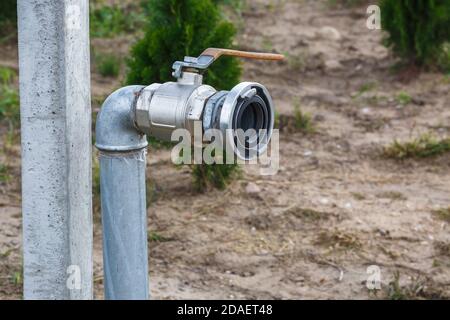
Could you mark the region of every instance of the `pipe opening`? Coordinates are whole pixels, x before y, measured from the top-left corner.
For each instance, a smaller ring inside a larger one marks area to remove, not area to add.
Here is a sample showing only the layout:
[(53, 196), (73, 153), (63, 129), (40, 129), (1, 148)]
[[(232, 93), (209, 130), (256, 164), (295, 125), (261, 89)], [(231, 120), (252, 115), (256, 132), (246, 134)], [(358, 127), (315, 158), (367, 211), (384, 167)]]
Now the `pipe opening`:
[(250, 158), (252, 153), (258, 153), (261, 148), (267, 144), (267, 135), (269, 130), (271, 130), (270, 123), (270, 111), (265, 101), (258, 95), (254, 95), (253, 97), (241, 99), (237, 104), (233, 116), (233, 128), (235, 131), (235, 138), (234, 142), (236, 147), (245, 155), (245, 158)]
[(218, 92), (209, 98), (206, 103), (203, 114), (203, 128), (206, 132), (209, 129), (220, 129), (225, 137), (224, 143), (231, 147), (235, 154), (240, 158), (247, 160), (253, 159), (266, 150), (272, 133), (274, 118), (274, 107), (270, 95), (264, 87), (256, 83), (241, 83), (233, 88), (231, 91), (222, 91)]

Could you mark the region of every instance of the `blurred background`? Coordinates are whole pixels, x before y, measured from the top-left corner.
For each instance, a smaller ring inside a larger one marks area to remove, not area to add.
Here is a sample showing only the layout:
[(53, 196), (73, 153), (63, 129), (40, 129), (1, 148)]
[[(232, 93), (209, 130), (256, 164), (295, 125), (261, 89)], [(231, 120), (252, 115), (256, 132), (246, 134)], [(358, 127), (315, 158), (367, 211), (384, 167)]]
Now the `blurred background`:
[[(126, 84), (146, 84), (171, 80), (171, 64), (187, 55), (198, 56), (207, 46), (286, 54), (285, 62), (270, 62), (221, 58), (206, 75), (205, 82), (225, 91), (241, 81), (257, 81), (268, 87), (277, 108), (276, 127), (280, 129), (280, 170), (276, 176), (261, 176), (256, 166), (218, 165), (174, 166), (170, 160), (171, 145), (151, 138), (148, 156), (147, 189), (151, 294), (154, 299), (346, 299), (448, 299), (450, 295), (450, 98), (450, 0), (190, 0), (92, 1), (90, 16), (93, 126), (101, 104), (112, 91)], [(20, 137), (16, 16), (16, 0), (0, 0), (0, 299), (20, 299), (22, 295)], [(103, 298), (98, 160), (95, 150), (93, 167), (95, 298)], [(377, 265), (382, 286), (379, 290), (366, 286), (371, 277), (366, 268)], [(377, 10), (367, 12), (369, 5), (379, 5), (383, 30), (377, 29)]]

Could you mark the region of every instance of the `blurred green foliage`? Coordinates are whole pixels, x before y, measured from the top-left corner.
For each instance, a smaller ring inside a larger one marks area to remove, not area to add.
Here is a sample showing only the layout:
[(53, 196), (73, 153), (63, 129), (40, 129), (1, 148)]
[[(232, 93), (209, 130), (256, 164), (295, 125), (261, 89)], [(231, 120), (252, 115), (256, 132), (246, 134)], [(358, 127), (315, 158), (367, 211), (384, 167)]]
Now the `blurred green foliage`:
[(17, 1), (15, 0), (0, 0), (0, 25), (5, 22), (9, 22), (16, 23), (17, 19)]
[(0, 42), (2, 42), (4, 37), (8, 38), (15, 35), (14, 29), (16, 29), (17, 21), (17, 0), (0, 0)]
[(368, 1), (366, 0), (328, 0), (328, 4), (333, 7), (338, 6), (345, 7), (352, 6), (356, 6), (364, 4), (368, 4)]
[(450, 152), (450, 138), (439, 139), (429, 133), (425, 133), (416, 138), (409, 141), (404, 142), (400, 142), (396, 140), (391, 144), (385, 147), (383, 152), (386, 157), (397, 159), (418, 158), (424, 158), (436, 156), (446, 153)]
[(17, 127), (20, 121), (19, 102), (19, 98), (18, 91), (13, 84), (13, 82), (16, 76), (15, 72), (12, 69), (4, 67), (0, 67), (0, 121), (9, 121), (10, 126)]
[[(200, 192), (204, 192), (210, 189), (215, 188), (220, 190), (225, 189), (229, 182), (240, 174), (240, 170), (239, 166), (235, 163), (231, 164), (217, 164), (215, 163), (210, 165), (203, 164), (197, 165), (192, 165), (192, 173), (194, 180), (194, 186), (196, 190)], [(223, 162), (225, 162), (226, 156), (225, 152), (223, 152)]]
[[(232, 23), (223, 20), (217, 7), (211, 0), (168, 0), (164, 1), (148, 0), (145, 6), (150, 14), (144, 37), (133, 46), (131, 56), (128, 62), (129, 70), (126, 83), (133, 84), (147, 84), (159, 82), (173, 81), (172, 72), (172, 63), (178, 60), (182, 60), (186, 56), (197, 56), (205, 49), (209, 47), (229, 48), (233, 46), (233, 39), (235, 35), (235, 29)], [(217, 89), (230, 89), (239, 82), (241, 71), (239, 63), (235, 58), (227, 57), (222, 57), (208, 70), (205, 76), (205, 83), (213, 86)]]
[(443, 45), (443, 49), (438, 58), (438, 65), (446, 72), (450, 74), (450, 42), (448, 42)]
[(241, 15), (243, 11), (247, 4), (247, 1), (245, 0), (213, 0), (214, 3), (219, 6), (226, 6), (231, 8), (237, 13), (240, 15)]
[(427, 65), (436, 65), (437, 60), (442, 59), (444, 47), (450, 40), (450, 0), (381, 0), (381, 8), (382, 26), (389, 34), (386, 40), (386, 44), (392, 47), (395, 53), (406, 62), (416, 64), (420, 66)]
[(90, 33), (91, 37), (108, 38), (122, 34), (135, 32), (145, 24), (145, 15), (139, 4), (117, 5), (106, 5), (99, 1), (90, 3)]
[(101, 76), (106, 77), (116, 77), (119, 75), (122, 62), (121, 58), (113, 54), (103, 53), (101, 54), (97, 54), (95, 58), (96, 62), (96, 67)]

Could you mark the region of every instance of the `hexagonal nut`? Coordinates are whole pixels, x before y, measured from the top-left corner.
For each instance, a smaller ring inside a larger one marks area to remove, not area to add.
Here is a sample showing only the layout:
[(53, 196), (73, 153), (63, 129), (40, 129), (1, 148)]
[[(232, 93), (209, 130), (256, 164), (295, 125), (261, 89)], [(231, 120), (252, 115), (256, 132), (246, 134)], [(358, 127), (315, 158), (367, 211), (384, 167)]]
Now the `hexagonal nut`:
[(155, 91), (159, 88), (161, 84), (155, 83), (148, 86), (142, 90), (136, 102), (135, 110), (134, 119), (135, 124), (139, 130), (145, 133), (149, 132), (151, 126), (150, 121), (149, 109), (152, 97)]

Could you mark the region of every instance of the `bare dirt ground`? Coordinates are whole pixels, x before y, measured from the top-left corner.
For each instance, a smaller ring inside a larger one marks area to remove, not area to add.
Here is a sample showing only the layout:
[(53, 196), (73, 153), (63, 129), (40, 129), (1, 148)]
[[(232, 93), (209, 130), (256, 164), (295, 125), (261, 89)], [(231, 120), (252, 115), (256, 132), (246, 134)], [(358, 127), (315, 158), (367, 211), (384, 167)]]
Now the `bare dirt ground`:
[[(396, 139), (408, 139), (424, 132), (432, 132), (439, 136), (448, 136), (450, 127), (449, 84), (441, 73), (411, 73), (406, 83), (392, 69), (396, 61), (381, 44), (383, 33), (366, 29), (366, 6), (347, 8), (331, 7), (324, 1), (278, 1), (260, 0), (251, 2), (238, 20), (240, 26), (238, 44), (241, 49), (290, 53), (287, 62), (273, 63), (245, 61), (243, 80), (255, 80), (267, 85), (282, 116), (292, 116), (295, 102), (312, 115), (317, 132), (309, 134), (282, 131), (280, 138), (280, 171), (274, 176), (261, 176), (256, 166), (243, 166), (243, 175), (224, 191), (213, 191), (204, 194), (194, 193), (189, 168), (175, 168), (171, 163), (169, 150), (150, 150), (148, 157), (148, 177), (151, 185), (149, 215), (151, 295), (155, 299), (199, 298), (250, 299), (368, 299), (391, 298), (401, 295), (414, 298), (450, 298), (450, 239), (448, 223), (433, 214), (433, 210), (450, 207), (450, 154), (431, 159), (396, 161), (381, 156), (382, 147)], [(2, 161), (10, 165), (14, 179), (0, 185), (0, 299), (20, 298), (21, 244), (20, 171), (20, 147), (2, 141)], [(95, 298), (102, 297), (101, 226), (95, 223)], [(367, 268), (376, 264), (381, 270), (382, 290), (376, 291), (366, 289)], [(94, 73), (93, 97), (103, 96), (120, 84), (116, 81), (102, 82)], [(0, 64), (14, 64), (16, 52), (3, 46), (0, 50)], [(397, 97), (404, 91), (412, 100), (402, 104)]]

